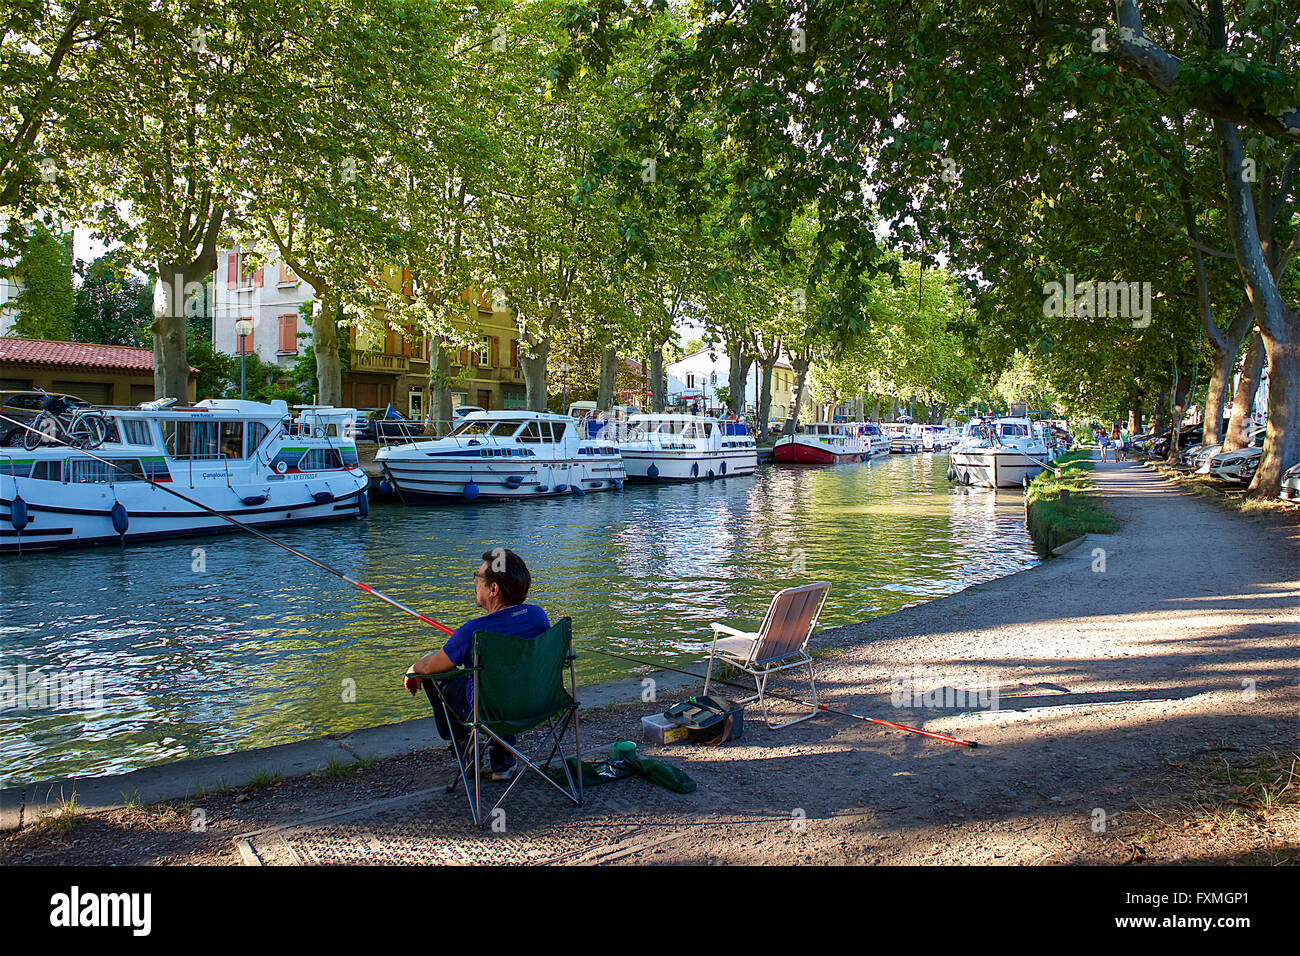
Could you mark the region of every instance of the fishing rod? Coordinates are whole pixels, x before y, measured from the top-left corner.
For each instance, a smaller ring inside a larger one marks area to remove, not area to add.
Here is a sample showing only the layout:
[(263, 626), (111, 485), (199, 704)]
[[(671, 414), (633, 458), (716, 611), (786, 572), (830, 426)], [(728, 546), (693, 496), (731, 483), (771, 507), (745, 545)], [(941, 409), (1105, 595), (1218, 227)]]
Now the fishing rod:
[[(0, 414), (0, 419), (16, 425), (86, 456), (130, 477), (134, 480), (143, 480), (155, 488), (162, 490), (194, 506), (223, 519), (238, 528), (290, 553), (335, 576), (349, 584), (384, 601), (448, 635), (453, 634), (453, 630), (392, 598), (362, 581), (357, 580), (330, 566), (288, 545), (225, 513), (204, 504), (165, 485), (148, 478), (137, 475), (116, 463), (98, 456), (85, 449), (79, 448), (60, 438), (56, 438), (29, 426)], [(18, 496), (16, 476), (11, 475), (15, 482), (15, 495)]]
[[(806, 701), (765, 691), (765, 695), (776, 699), (805, 706), (814, 706), (817, 711), (828, 713), (916, 734), (974, 749), (978, 747), (977, 742), (929, 731), (876, 718), (868, 717), (830, 707), (820, 703), (814, 705)], [(699, 678), (705, 676), (688, 671), (631, 657), (593, 648), (586, 648), (589, 652), (683, 675)], [(720, 678), (711, 678), (709, 682), (749, 691), (749, 687)]]
[[(384, 601), (448, 635), (454, 634), (452, 629), (392, 598), (377, 589), (293, 548), (245, 523), (151, 479), (138, 477), (117, 464), (31, 427), (0, 414), (0, 419), (42, 436), (118, 471), (131, 476), (133, 480), (144, 480), (151, 485), (228, 522), (237, 528), (247, 532), (335, 576), (349, 584)], [(846, 717), (973, 748), (979, 745), (975, 742), (832, 708), (820, 703), (815, 706), (818, 711)], [(646, 666), (698, 678), (700, 675), (668, 666), (592, 648), (592, 652)], [(771, 693), (772, 698), (811, 707), (808, 702)], [(727, 680), (716, 679), (711, 682), (744, 690), (748, 688)], [(11, 475), (15, 482), (15, 496), (19, 495), (16, 476)]]

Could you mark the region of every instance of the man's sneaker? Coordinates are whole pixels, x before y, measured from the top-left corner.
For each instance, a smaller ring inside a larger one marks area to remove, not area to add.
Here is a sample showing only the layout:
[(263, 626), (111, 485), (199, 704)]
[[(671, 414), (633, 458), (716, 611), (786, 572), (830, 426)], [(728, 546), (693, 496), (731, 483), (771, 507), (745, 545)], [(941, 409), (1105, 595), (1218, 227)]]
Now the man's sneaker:
[(517, 762), (515, 757), (511, 754), (507, 753), (499, 763), (496, 759), (492, 759), (492, 774), (491, 779), (494, 781), (508, 781), (514, 778), (517, 771)]

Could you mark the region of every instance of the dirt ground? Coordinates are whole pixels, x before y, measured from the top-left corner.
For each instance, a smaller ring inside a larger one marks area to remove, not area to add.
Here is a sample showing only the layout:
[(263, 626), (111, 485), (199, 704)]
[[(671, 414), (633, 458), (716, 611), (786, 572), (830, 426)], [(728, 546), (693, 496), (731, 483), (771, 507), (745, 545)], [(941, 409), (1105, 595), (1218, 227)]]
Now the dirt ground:
[[(641, 748), (686, 770), (700, 785), (694, 794), (677, 795), (635, 778), (591, 788), (578, 809), (538, 781), (526, 780), (511, 794), (496, 831), (471, 828), (463, 793), (441, 791), (455, 769), (448, 753), (437, 749), (321, 775), (206, 795), (180, 805), (127, 808), (89, 815), (73, 812), (0, 839), (0, 862), (116, 864), (510, 862), (1025, 864), (1295, 863), (1300, 860), (1300, 537), (1294, 524), (1239, 515), (1180, 491), (1138, 464), (1099, 465), (1095, 484), (1122, 526), (1038, 567), (948, 597), (814, 638), (820, 699), (834, 707), (975, 740), (972, 750), (828, 714), (782, 730), (768, 730), (755, 706), (747, 709), (744, 739), (717, 747)], [(638, 737), (639, 717), (663, 708), (638, 700), (583, 716), (588, 748)], [(485, 792), (493, 801), (504, 785), (487, 783)]]

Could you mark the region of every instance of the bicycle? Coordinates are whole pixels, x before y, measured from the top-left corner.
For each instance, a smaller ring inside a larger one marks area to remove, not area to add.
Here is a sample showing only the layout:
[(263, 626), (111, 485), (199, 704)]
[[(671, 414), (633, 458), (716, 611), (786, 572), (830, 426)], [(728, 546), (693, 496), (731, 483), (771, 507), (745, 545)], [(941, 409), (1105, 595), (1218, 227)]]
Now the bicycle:
[(31, 452), (46, 443), (54, 443), (61, 440), (76, 448), (89, 450), (99, 447), (107, 438), (109, 431), (108, 422), (100, 411), (89, 408), (76, 408), (69, 410), (68, 404), (60, 396), (51, 396), (43, 401), (41, 413), (37, 416), (24, 436), (24, 448)]

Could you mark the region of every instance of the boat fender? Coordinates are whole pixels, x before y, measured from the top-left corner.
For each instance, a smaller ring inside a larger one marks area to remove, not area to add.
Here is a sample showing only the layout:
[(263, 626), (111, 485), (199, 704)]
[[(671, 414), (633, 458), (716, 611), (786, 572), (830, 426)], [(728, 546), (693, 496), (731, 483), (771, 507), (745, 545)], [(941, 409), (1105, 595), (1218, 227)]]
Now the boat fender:
[(479, 495), (479, 488), (477, 484), (471, 480), (464, 485), (463, 492), (463, 497), (468, 501), (475, 501)]
[(539, 485), (536, 489), (536, 493), (544, 493), (548, 491), (549, 487), (545, 485)]
[(386, 479), (381, 479), (378, 484), (378, 490), (381, 495), (386, 496), (391, 495), (393, 490), (390, 482)]
[(692, 477), (699, 477), (699, 469), (698, 462), (692, 464), (691, 473)]
[(522, 484), (523, 480), (523, 476), (519, 475), (510, 475), (505, 478), (505, 484), (511, 487), (516, 488)]
[(129, 527), (129, 516), (124, 506), (120, 502), (116, 502), (111, 510), (110, 515), (114, 529), (119, 535), (124, 535), (127, 531)]
[(720, 466), (720, 474), (724, 476), (726, 475), (727, 465), (726, 461), (723, 461)]
[(556, 493), (562, 494), (568, 492), (568, 485), (562, 483), (556, 485), (554, 489)]
[(611, 484), (614, 490), (622, 490), (623, 486), (623, 480), (614, 479)]
[(660, 471), (655, 464), (651, 463), (647, 470), (647, 477), (653, 479), (659, 477)]
[(368, 491), (363, 489), (358, 495), (358, 512), (360, 517), (365, 517), (369, 514), (370, 506)]
[(27, 504), (21, 496), (16, 494), (10, 506), (10, 520), (12, 525), (16, 530), (21, 532), (29, 524), (29, 517)]
[(251, 495), (241, 497), (241, 502), (246, 506), (256, 506), (264, 504), (269, 498), (269, 494), (261, 494), (259, 495)]
[(335, 495), (326, 489), (321, 491), (313, 492), (312, 496), (315, 502), (322, 504), (331, 502), (335, 500)]
[(590, 484), (593, 489), (597, 489), (603, 487), (603, 482), (599, 481), (594, 481)]
[(707, 478), (712, 481), (715, 477), (714, 470), (710, 469), (707, 472)]
[(575, 483), (570, 487), (571, 493), (575, 496), (583, 496), (585, 492), (579, 484)]

